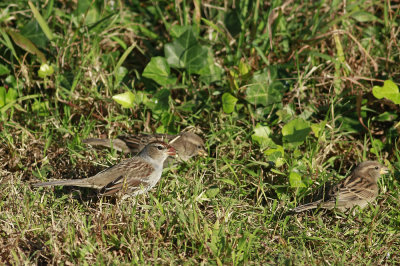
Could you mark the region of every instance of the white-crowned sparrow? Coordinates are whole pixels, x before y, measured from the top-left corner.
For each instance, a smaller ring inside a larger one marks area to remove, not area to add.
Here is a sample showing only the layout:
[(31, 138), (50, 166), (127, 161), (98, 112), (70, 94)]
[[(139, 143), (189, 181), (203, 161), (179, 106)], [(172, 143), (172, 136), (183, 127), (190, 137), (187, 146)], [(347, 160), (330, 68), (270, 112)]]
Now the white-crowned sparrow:
[(381, 175), (387, 173), (388, 168), (375, 161), (367, 161), (358, 165), (349, 176), (341, 181), (326, 192), (323, 199), (303, 205), (297, 207), (292, 210), (292, 212), (300, 212), (316, 208), (332, 209), (336, 208), (341, 211), (345, 211), (359, 205), (361, 209), (366, 207), (370, 202), (374, 201), (377, 196), (379, 191), (377, 181)]
[[(204, 142), (201, 137), (193, 133), (189, 132), (184, 132), (177, 135), (159, 134), (153, 134), (151, 135), (143, 134), (124, 136), (118, 136), (115, 140), (103, 139), (99, 139), (91, 138), (83, 140), (83, 144), (84, 143), (92, 145), (98, 145), (108, 147), (112, 147), (115, 149), (124, 153), (130, 153), (135, 154), (139, 152), (149, 143), (155, 141), (167, 141), (171, 146), (175, 148), (177, 155), (177, 159), (181, 161), (186, 161), (194, 156), (199, 155), (203, 156), (207, 155), (204, 146)], [(166, 165), (170, 163), (169, 158), (166, 162)]]
[(176, 153), (174, 148), (163, 142), (155, 141), (157, 142), (152, 142), (145, 146), (140, 153), (133, 157), (125, 160), (107, 169), (106, 169), (91, 177), (82, 179), (57, 180), (48, 182), (32, 184), (36, 187), (63, 185), (64, 186), (69, 186), (88, 187), (98, 189), (102, 195), (113, 195), (117, 193), (122, 194), (125, 196), (133, 196), (144, 193), (151, 189), (160, 179), (163, 169), (163, 162), (170, 156), (174, 156)]

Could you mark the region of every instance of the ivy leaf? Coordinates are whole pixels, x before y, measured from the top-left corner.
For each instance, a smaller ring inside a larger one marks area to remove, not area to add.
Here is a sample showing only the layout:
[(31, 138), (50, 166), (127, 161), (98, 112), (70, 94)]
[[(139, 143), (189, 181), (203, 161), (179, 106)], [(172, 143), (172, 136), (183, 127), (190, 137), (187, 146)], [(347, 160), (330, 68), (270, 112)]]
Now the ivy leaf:
[(253, 76), (252, 83), (247, 89), (246, 92), (246, 100), (253, 105), (257, 105), (268, 106), (275, 103), (281, 102), (284, 90), (284, 85), (279, 81), (272, 80), (275, 79), (265, 71), (265, 72), (260, 73)]
[(220, 81), (222, 76), (223, 70), (221, 67), (216, 64), (212, 53), (210, 49), (209, 48), (208, 54), (207, 61), (207, 65), (196, 73), (200, 75), (200, 80), (208, 84), (209, 84), (215, 81)]
[(233, 112), (237, 101), (238, 101), (238, 99), (229, 93), (224, 93), (222, 96), (222, 103), (224, 112), (228, 114)]
[(289, 146), (295, 147), (299, 146), (303, 143), (310, 132), (311, 130), (309, 123), (304, 120), (300, 118), (296, 118), (288, 123), (282, 128), (283, 142), (289, 144)]
[(9, 103), (16, 101), (17, 97), (18, 97), (18, 93), (15, 89), (11, 88), (9, 88), (5, 98), (5, 102), (6, 104)]
[(264, 150), (264, 155), (266, 155), (268, 160), (269, 160), (275, 163), (275, 167), (280, 167), (285, 163), (284, 156), (285, 152), (283, 147), (280, 145), (275, 145), (273, 146), (277, 146), (273, 148), (269, 149), (268, 148), (265, 152)]
[(396, 104), (400, 104), (400, 95), (398, 86), (391, 80), (386, 80), (383, 86), (382, 87), (378, 86), (374, 86), (372, 90), (374, 96), (378, 99), (386, 98), (392, 101)]
[(124, 108), (128, 108), (132, 107), (135, 99), (135, 95), (132, 92), (128, 91), (127, 92), (120, 94), (115, 95), (111, 98), (114, 100), (118, 103)]
[(190, 73), (199, 74), (200, 70), (207, 66), (207, 61), (209, 49), (206, 47), (200, 45), (194, 35), (192, 29), (188, 29), (190, 30), (185, 31), (182, 35), (171, 43), (165, 45), (164, 48), (165, 56), (169, 65), (175, 68), (182, 68), (186, 69)]
[(159, 85), (164, 86), (170, 85), (176, 83), (177, 79), (176, 77), (171, 77), (170, 74), (170, 67), (167, 61), (164, 57), (152, 57), (150, 61), (146, 67), (143, 72), (143, 76), (147, 78), (151, 79), (158, 83)]
[(306, 186), (303, 182), (300, 174), (294, 171), (291, 171), (289, 175), (289, 182), (291, 187), (294, 188), (302, 187), (306, 187)]
[(322, 130), (325, 128), (326, 122), (327, 121), (322, 121), (319, 123), (313, 123), (311, 126), (311, 128), (314, 134), (317, 138), (321, 135)]
[(252, 140), (257, 143), (259, 144), (262, 149), (271, 146), (275, 146), (275, 144), (271, 138), (268, 136), (271, 134), (271, 130), (268, 126), (264, 126), (260, 124), (257, 124), (255, 128), (253, 129), (254, 133), (252, 136)]
[(169, 110), (169, 101), (170, 91), (167, 89), (163, 89), (154, 94), (154, 96), (147, 102), (146, 106), (152, 110), (154, 112), (158, 114)]
[(174, 38), (178, 38), (184, 33), (189, 30), (191, 30), (191, 27), (189, 26), (183, 26), (179, 25), (175, 24), (177, 25), (172, 25), (169, 31), (169, 34)]

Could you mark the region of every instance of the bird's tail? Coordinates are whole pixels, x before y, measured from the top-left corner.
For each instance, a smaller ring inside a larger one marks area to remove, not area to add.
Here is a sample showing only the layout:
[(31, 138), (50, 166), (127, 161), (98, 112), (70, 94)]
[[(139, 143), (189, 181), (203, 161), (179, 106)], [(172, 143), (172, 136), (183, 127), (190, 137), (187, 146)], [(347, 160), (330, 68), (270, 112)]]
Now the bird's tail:
[(317, 202), (312, 202), (307, 204), (301, 205), (291, 210), (293, 212), (297, 213), (312, 209), (314, 209), (318, 207), (321, 201), (315, 201)]
[(69, 179), (65, 180), (57, 180), (46, 182), (33, 183), (33, 187), (37, 187), (54, 186), (74, 186), (85, 187), (95, 188), (97, 187), (88, 182), (84, 179)]
[(101, 146), (111, 148), (111, 147), (118, 151), (121, 151), (125, 153), (129, 153), (130, 151), (130, 149), (124, 141), (119, 139), (115, 139), (111, 141), (110, 139), (105, 139), (87, 138), (89, 139), (84, 139), (82, 142), (86, 144), (88, 144), (96, 146)]

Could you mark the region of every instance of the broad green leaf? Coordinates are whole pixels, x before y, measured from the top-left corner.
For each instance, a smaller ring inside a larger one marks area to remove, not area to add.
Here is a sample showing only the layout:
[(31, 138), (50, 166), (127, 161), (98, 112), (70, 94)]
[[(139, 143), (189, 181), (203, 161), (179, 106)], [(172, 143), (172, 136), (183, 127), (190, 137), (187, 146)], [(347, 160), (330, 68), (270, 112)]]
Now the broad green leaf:
[(291, 171), (289, 175), (289, 182), (291, 187), (294, 188), (302, 187), (306, 187), (306, 185), (302, 182), (302, 178), (300, 174), (294, 171)]
[(249, 73), (251, 68), (244, 60), (240, 60), (239, 65), (239, 72), (241, 76), (245, 76)]
[(372, 91), (374, 96), (378, 99), (386, 98), (392, 101), (396, 104), (400, 104), (400, 95), (398, 86), (391, 80), (386, 80), (383, 86), (382, 87), (378, 86), (374, 86)]
[(166, 44), (164, 48), (165, 56), (170, 66), (177, 68), (183, 68), (187, 65), (185, 65), (186, 59), (186, 52), (190, 47), (198, 45), (197, 41), (192, 31), (188, 30), (178, 38), (176, 39), (171, 43)]
[(30, 40), (38, 47), (44, 49), (46, 48), (49, 41), (48, 39), (41, 28), (36, 20), (32, 19), (21, 29), (20, 34), (24, 36)]
[(18, 96), (18, 92), (14, 89), (13, 88), (9, 88), (7, 93), (6, 95), (5, 102), (6, 104), (10, 103), (15, 102)]
[(171, 27), (169, 33), (171, 36), (172, 37), (176, 39), (177, 38), (178, 38), (184, 33), (189, 30), (191, 30), (191, 27), (189, 26), (183, 26), (176, 24), (175, 25), (171, 25), (173, 26)]
[(163, 89), (159, 91), (147, 102), (146, 106), (152, 110), (154, 112), (158, 113), (166, 111), (170, 110), (169, 109), (169, 101), (170, 91), (167, 89)]
[(47, 61), (45, 55), (28, 39), (19, 33), (11, 30), (9, 29), (6, 30), (6, 31), (11, 37), (16, 44), (23, 49), (28, 52), (34, 54), (36, 54), (39, 59), (40, 59), (42, 63), (45, 63)]
[(225, 26), (228, 30), (232, 36), (235, 36), (241, 32), (242, 28), (240, 16), (238, 10), (236, 9), (230, 9), (226, 14), (225, 16), (224, 23)]
[(190, 73), (199, 74), (200, 70), (207, 66), (208, 48), (200, 45), (194, 35), (191, 29), (183, 33), (180, 37), (176, 39), (171, 43), (165, 45), (164, 48), (165, 56), (169, 65), (175, 68), (182, 68), (186, 69)]
[(300, 118), (297, 118), (284, 125), (282, 129), (283, 141), (284, 143), (288, 143), (291, 146), (297, 147), (303, 143), (311, 130), (309, 123), (304, 120)]
[(197, 45), (190, 47), (185, 54), (187, 54), (183, 57), (185, 58), (185, 67), (188, 72), (189, 73), (200, 74), (200, 72), (203, 68), (207, 67), (207, 61), (209, 50), (207, 47), (198, 45)]
[(200, 80), (206, 83), (207, 84), (209, 84), (215, 81), (220, 81), (222, 76), (223, 70), (220, 66), (216, 64), (211, 50), (209, 48), (207, 60), (207, 65), (196, 73), (200, 75)]
[(317, 138), (320, 136), (321, 130), (325, 129), (326, 121), (322, 121), (319, 123), (313, 123), (311, 126), (311, 128), (313, 132)]
[(128, 91), (126, 92), (121, 94), (115, 95), (112, 98), (124, 108), (128, 108), (132, 107), (135, 99), (135, 95), (132, 92)]
[(229, 93), (224, 93), (222, 96), (222, 103), (224, 112), (229, 114), (233, 112), (237, 101), (238, 101), (238, 99)]
[(10, 71), (6, 65), (0, 64), (0, 76), (7, 75), (11, 72)]
[(121, 66), (117, 69), (115, 69), (114, 74), (115, 79), (115, 83), (118, 84), (122, 81), (128, 72), (128, 69), (125, 67)]
[(154, 95), (154, 97), (156, 105), (156, 110), (167, 111), (169, 110), (169, 97), (171, 93), (168, 89), (162, 89)]
[(282, 97), (284, 90), (283, 84), (279, 81), (274, 81), (272, 76), (271, 78), (266, 71), (259, 74), (254, 75), (251, 85), (247, 88), (246, 93), (246, 100), (254, 105), (258, 105), (267, 106), (276, 103), (281, 102)]
[(262, 149), (271, 146), (275, 146), (275, 144), (270, 137), (269, 137), (271, 133), (271, 129), (267, 126), (264, 126), (260, 124), (257, 124), (255, 128), (253, 129), (254, 133), (252, 136), (252, 140), (257, 143), (259, 144)]
[(142, 91), (138, 91), (136, 92), (135, 93), (135, 98), (134, 103), (138, 105), (142, 104), (146, 105), (149, 101), (149, 100), (146, 93)]
[(280, 145), (275, 145), (274, 144), (275, 148), (271, 148), (264, 151), (264, 155), (266, 155), (268, 160), (269, 160), (275, 163), (275, 167), (281, 167), (284, 163), (285, 162), (284, 157), (285, 152), (283, 147)]
[(293, 118), (295, 114), (295, 110), (293, 109), (291, 105), (287, 105), (282, 108), (276, 111), (276, 114), (279, 118), (279, 122), (287, 123), (289, 121)]
[(147, 78), (151, 79), (158, 83), (160, 85), (165, 86), (173, 84), (175, 84), (178, 78), (170, 76), (170, 68), (168, 64), (166, 59), (163, 57), (152, 57), (150, 61), (146, 67), (143, 72), (143, 76)]

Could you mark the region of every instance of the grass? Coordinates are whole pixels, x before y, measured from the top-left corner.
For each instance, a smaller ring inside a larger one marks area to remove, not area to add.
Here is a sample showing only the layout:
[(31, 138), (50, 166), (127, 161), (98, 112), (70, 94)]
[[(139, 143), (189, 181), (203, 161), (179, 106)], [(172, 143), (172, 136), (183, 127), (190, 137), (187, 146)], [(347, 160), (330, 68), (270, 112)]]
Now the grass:
[[(399, 126), (399, 105), (386, 98), (376, 99), (372, 92), (373, 86), (381, 86), (386, 79), (399, 84), (399, 49), (397, 38), (399, 8), (388, 2), (293, 2), (289, 3), (253, 1), (164, 1), (105, 2), (95, 1), (33, 3), (43, 19), (40, 26), (26, 3), (1, 2), (0, 80), (4, 90), (0, 88), (0, 263), (5, 264), (231, 264), (400, 264)], [(110, 198), (98, 198), (92, 190), (64, 187), (33, 189), (30, 183), (50, 179), (88, 177), (126, 157), (113, 150), (88, 148), (81, 141), (88, 137), (110, 137), (141, 132), (175, 133), (192, 126), (206, 141), (208, 158), (198, 158), (166, 170), (159, 184), (146, 195), (122, 201)], [(357, 163), (368, 159), (379, 161), (389, 166), (393, 172), (380, 180), (380, 195), (373, 205), (355, 214), (326, 211), (313, 211), (289, 216), (288, 211), (304, 201), (326, 182), (336, 182), (348, 174)], [(55, 71), (44, 78), (37, 75), (43, 60), (28, 47), (26, 39), (19, 40), (10, 31), (19, 33), (41, 51)], [(181, 57), (168, 57), (164, 48), (169, 46), (172, 56), (183, 33), (192, 44)], [(155, 65), (151, 76), (143, 76), (144, 71), (153, 57), (163, 57), (168, 67)], [(125, 109), (111, 97), (129, 91), (135, 96)]]

